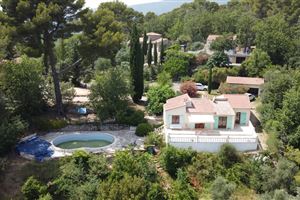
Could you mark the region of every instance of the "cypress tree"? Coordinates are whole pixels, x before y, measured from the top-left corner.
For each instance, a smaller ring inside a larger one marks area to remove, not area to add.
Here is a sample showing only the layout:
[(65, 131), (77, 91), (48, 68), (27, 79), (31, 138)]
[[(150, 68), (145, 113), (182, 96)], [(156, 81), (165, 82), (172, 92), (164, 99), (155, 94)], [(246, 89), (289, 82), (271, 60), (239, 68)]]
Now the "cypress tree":
[(161, 46), (160, 59), (160, 64), (163, 64), (165, 54), (164, 49), (164, 44), (163, 39), (162, 37)]
[(156, 66), (158, 62), (158, 56), (157, 47), (157, 43), (155, 43), (154, 46), (154, 65)]
[(143, 94), (144, 87), (143, 72), (143, 54), (141, 46), (139, 40), (139, 34), (137, 29), (136, 24), (134, 24), (131, 32), (130, 43), (130, 64), (131, 76), (133, 88), (133, 93), (132, 98), (134, 102), (138, 102), (141, 98)]
[(147, 55), (148, 45), (147, 46), (148, 37), (145, 31), (144, 30), (143, 43), (143, 55), (146, 56)]
[(149, 68), (151, 66), (152, 60), (152, 42), (153, 41), (149, 40), (148, 50), (147, 55), (147, 61)]
[(208, 93), (211, 94), (212, 88), (212, 69), (213, 67), (210, 63), (209, 67), (209, 71), (208, 84)]

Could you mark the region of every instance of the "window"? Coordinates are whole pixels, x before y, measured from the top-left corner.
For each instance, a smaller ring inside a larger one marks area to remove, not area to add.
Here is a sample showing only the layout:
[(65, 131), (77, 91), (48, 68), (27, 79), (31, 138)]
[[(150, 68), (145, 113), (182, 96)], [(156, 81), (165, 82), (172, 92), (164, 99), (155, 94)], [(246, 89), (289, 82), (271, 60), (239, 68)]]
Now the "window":
[(172, 118), (172, 124), (179, 124), (180, 122), (180, 116), (178, 115), (173, 115)]

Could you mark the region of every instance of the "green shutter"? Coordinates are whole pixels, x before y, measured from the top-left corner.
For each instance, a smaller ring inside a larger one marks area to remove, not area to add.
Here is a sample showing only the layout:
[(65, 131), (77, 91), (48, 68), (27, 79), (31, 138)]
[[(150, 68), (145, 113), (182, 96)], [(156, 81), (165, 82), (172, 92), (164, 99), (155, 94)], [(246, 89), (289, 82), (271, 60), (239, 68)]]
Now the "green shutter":
[(210, 129), (210, 124), (209, 123), (205, 123), (205, 129)]
[(194, 129), (195, 128), (195, 124), (193, 123), (189, 123), (189, 127), (190, 129)]
[(241, 112), (240, 124), (242, 125), (246, 125), (247, 123), (247, 113), (245, 112)]
[(226, 125), (227, 129), (232, 129), (233, 128), (232, 125), (232, 118), (234, 117), (230, 116), (227, 116), (227, 127)]
[(172, 116), (170, 115), (167, 116), (168, 125), (170, 126), (172, 121)]
[(183, 127), (184, 121), (184, 115), (179, 115), (179, 122)]
[(218, 116), (214, 116), (214, 122), (215, 120), (214, 125), (214, 129), (218, 129), (219, 119), (219, 117)]

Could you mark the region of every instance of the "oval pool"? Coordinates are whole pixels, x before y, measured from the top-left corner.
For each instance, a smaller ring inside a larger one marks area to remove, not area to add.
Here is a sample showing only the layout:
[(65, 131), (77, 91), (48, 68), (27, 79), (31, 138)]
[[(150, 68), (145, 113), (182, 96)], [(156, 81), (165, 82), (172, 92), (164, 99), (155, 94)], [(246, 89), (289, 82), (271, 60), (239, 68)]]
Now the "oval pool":
[(56, 150), (62, 149), (63, 150), (68, 150), (72, 151), (78, 149), (84, 149), (88, 151), (99, 150), (110, 145), (114, 143), (115, 139), (112, 135), (105, 133), (97, 133), (87, 132), (85, 133), (74, 133), (62, 135), (55, 138), (52, 142), (52, 143)]

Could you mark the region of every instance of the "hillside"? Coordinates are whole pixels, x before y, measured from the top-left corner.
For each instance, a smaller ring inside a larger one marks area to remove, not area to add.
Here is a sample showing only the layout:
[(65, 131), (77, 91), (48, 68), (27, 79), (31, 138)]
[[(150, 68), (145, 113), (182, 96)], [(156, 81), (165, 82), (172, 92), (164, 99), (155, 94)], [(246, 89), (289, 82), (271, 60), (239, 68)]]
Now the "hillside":
[[(180, 7), (182, 4), (187, 3), (193, 2), (193, 0), (163, 0), (160, 2), (147, 3), (145, 4), (134, 5), (131, 7), (140, 12), (146, 13), (149, 12), (153, 12), (159, 15), (163, 13), (169, 12), (176, 8)], [(229, 1), (227, 0), (216, 0), (214, 1), (220, 4), (225, 4)]]

